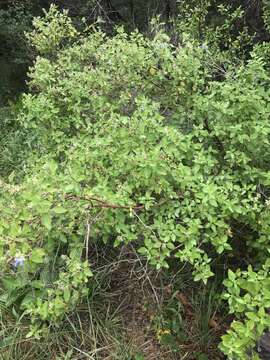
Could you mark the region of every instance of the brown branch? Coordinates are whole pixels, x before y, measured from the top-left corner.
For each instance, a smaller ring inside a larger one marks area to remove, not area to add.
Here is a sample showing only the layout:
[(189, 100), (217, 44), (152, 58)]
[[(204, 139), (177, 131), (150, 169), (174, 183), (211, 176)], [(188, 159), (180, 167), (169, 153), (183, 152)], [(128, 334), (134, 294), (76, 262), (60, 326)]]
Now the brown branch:
[[(123, 209), (136, 211), (139, 210), (143, 210), (145, 209), (145, 205), (135, 205), (131, 206), (114, 204), (109, 203), (101, 199), (95, 197), (89, 196), (85, 196), (69, 195), (64, 198), (67, 200), (82, 201), (86, 201), (91, 203), (91, 207), (93, 208), (97, 208), (118, 209)], [(152, 207), (158, 207), (168, 202), (169, 201), (165, 200), (161, 202), (153, 205)], [(179, 193), (179, 200), (183, 200), (183, 195)], [(95, 202), (99, 203), (98, 205), (94, 205), (93, 202)]]
[(145, 206), (143, 205), (128, 206), (124, 205), (120, 205), (108, 203), (106, 201), (93, 197), (84, 196), (79, 196), (71, 195), (66, 197), (66, 199), (67, 199), (79, 201), (88, 201), (92, 203), (93, 202), (98, 202), (99, 204), (100, 205), (96, 205), (92, 204), (91, 207), (96, 208), (101, 208), (120, 209), (124, 209), (141, 210), (145, 208)]

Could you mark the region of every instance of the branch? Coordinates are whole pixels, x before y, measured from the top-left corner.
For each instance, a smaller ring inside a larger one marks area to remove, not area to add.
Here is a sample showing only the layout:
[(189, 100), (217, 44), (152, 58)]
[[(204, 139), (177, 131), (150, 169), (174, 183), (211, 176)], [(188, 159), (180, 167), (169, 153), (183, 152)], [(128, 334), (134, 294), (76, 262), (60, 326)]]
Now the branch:
[(92, 204), (92, 207), (95, 208), (101, 208), (120, 209), (124, 209), (141, 210), (145, 208), (145, 206), (144, 205), (140, 205), (130, 206), (120, 205), (108, 203), (100, 199), (93, 197), (84, 196), (80, 196), (71, 195), (66, 197), (66, 199), (70, 200), (81, 201), (96, 202), (100, 204), (98, 205), (96, 205)]

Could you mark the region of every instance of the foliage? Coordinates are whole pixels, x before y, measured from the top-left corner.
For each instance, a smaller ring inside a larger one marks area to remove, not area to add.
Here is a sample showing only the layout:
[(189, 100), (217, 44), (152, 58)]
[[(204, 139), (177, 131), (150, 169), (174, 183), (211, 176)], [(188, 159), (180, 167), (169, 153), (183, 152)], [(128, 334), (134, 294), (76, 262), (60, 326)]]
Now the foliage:
[(71, 19), (67, 15), (68, 13), (66, 9), (62, 13), (58, 11), (55, 5), (51, 5), (49, 12), (44, 11), (44, 17), (42, 18), (38, 17), (34, 18), (33, 23), (34, 30), (28, 34), (28, 39), (31, 43), (42, 56), (49, 52), (53, 52), (57, 51), (65, 39), (73, 37), (77, 35), (76, 29), (73, 27)]
[[(18, 2), (14, 2), (13, 6), (6, 9), (0, 9), (0, 36), (2, 44), (1, 53), (5, 57), (11, 61), (15, 63), (25, 63), (27, 57), (26, 50), (27, 52), (27, 47), (24, 35), (24, 31), (29, 30), (31, 23), (30, 2), (27, 1), (23, 3)], [(14, 41), (17, 45), (18, 48), (14, 49)]]
[(20, 110), (21, 106), (20, 99), (15, 103), (10, 102), (8, 106), (3, 106), (0, 110), (0, 131), (1, 135), (0, 144), (0, 150), (1, 154), (0, 163), (0, 175), (4, 180), (10, 176), (14, 179), (18, 179), (23, 171), (25, 158), (29, 152), (29, 148), (25, 131), (18, 126), (17, 116)]
[(223, 69), (227, 69), (228, 63), (233, 62), (233, 63), (240, 62), (248, 56), (248, 50), (251, 48), (253, 40), (255, 34), (251, 32), (247, 25), (245, 18), (245, 11), (243, 7), (229, 4), (231, 3), (221, 2), (222, 3), (212, 0), (203, 0), (201, 1), (189, 1), (180, 3), (179, 8), (178, 20), (176, 22), (176, 27), (179, 33), (192, 39), (197, 39), (202, 47), (206, 50), (210, 47), (214, 58), (215, 66), (220, 65)]
[(263, 14), (265, 26), (268, 31), (269, 31), (270, 27), (270, 9), (269, 2), (267, 0), (263, 0)]
[[(230, 35), (231, 25), (240, 19), (242, 12), (219, 6), (220, 14), (226, 18), (222, 25), (208, 26), (206, 17), (211, 2), (203, 2), (203, 6), (196, 7), (192, 17), (184, 17), (178, 24), (182, 44), (173, 45), (169, 36), (162, 30), (156, 31), (152, 40), (135, 31), (129, 35), (119, 26), (114, 37), (109, 37), (94, 25), (80, 34), (74, 27), (66, 12), (60, 13), (53, 5), (43, 18), (34, 20), (34, 31), (28, 36), (39, 55), (29, 73), (30, 93), (23, 96), (21, 109), (16, 121), (17, 128), (26, 138), (30, 153), (24, 152), (24, 169), (19, 178), (11, 174), (2, 179), (0, 205), (1, 213), (0, 230), (1, 302), (30, 317), (32, 325), (28, 336), (40, 337), (53, 325), (58, 325), (91, 291), (92, 281), (90, 245), (108, 243), (120, 246), (135, 242), (138, 250), (156, 269), (169, 268), (174, 258), (180, 263), (191, 263), (194, 281), (206, 281), (215, 274), (215, 259), (244, 253), (253, 267), (239, 270), (229, 269), (225, 295), (231, 312), (238, 318), (224, 337), (221, 349), (230, 359), (246, 359), (249, 353), (256, 359), (253, 349), (257, 339), (269, 326), (268, 304), (269, 300), (269, 186), (270, 180), (268, 153), (270, 132), (269, 117), (269, 69), (267, 44), (256, 46), (246, 57), (246, 49), (251, 40), (244, 28), (236, 37)], [(238, 53), (240, 61), (234, 61)]]
[(269, 307), (270, 303), (270, 297), (269, 286), (270, 282), (269, 273), (269, 258), (260, 270), (256, 273), (250, 265), (247, 271), (243, 271), (237, 270), (236, 274), (230, 270), (228, 274), (228, 279), (224, 281), (226, 287), (228, 292), (224, 295), (228, 302), (231, 313), (237, 314), (241, 319), (241, 314), (245, 314), (245, 322), (234, 321), (227, 335), (223, 335), (223, 342), (221, 348), (228, 356), (233, 356), (243, 360), (247, 358), (248, 350), (253, 359), (260, 359), (253, 349), (255, 349), (256, 341), (270, 325)]
[(24, 84), (27, 68), (29, 65), (31, 57), (24, 34), (24, 32), (29, 30), (31, 25), (32, 13), (32, 7), (29, 1), (20, 2), (15, 0), (13, 3), (5, 8), (0, 8), (0, 43), (1, 41), (0, 58), (1, 71), (0, 78), (0, 105), (5, 104), (8, 99), (13, 96), (16, 95), (25, 88)]

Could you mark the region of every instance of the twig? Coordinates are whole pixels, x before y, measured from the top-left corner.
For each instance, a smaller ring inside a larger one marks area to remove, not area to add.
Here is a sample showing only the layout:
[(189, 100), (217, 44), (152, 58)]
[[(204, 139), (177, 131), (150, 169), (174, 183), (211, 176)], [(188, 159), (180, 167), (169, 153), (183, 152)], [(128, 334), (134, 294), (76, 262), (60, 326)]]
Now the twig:
[(93, 197), (84, 196), (70, 195), (65, 197), (67, 199), (79, 201), (81, 201), (79, 200), (92, 202), (94, 201), (100, 203), (97, 205), (92, 204), (91, 207), (96, 208), (104, 208), (119, 209), (123, 209), (140, 210), (145, 208), (145, 205), (138, 205), (132, 206), (120, 205), (108, 203), (103, 200)]

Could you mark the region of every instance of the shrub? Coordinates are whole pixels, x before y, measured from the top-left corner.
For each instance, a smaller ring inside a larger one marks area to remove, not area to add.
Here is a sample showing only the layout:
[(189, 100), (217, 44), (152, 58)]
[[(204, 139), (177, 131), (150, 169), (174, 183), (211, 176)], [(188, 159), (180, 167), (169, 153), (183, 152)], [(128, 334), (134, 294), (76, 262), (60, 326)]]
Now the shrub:
[[(38, 50), (46, 50), (46, 57), (39, 56), (29, 74), (32, 92), (23, 98), (23, 109), (18, 118), (20, 125), (29, 135), (29, 142), (33, 150), (29, 155), (27, 173), (19, 183), (3, 182), (1, 187), (0, 258), (2, 273), (2, 300), (9, 306), (15, 304), (32, 318), (31, 335), (39, 336), (48, 324), (56, 324), (84, 298), (91, 287), (91, 256), (88, 245), (97, 242), (110, 242), (117, 246), (131, 242), (138, 244), (137, 248), (157, 269), (169, 267), (171, 259), (176, 258), (193, 266), (194, 280), (206, 282), (214, 273), (213, 261), (220, 254), (236, 256), (238, 250), (249, 253), (256, 270), (229, 271), (225, 295), (231, 311), (239, 317), (223, 340), (222, 350), (230, 358), (244, 358), (262, 332), (268, 327), (268, 294), (264, 287), (268, 282), (269, 214), (269, 171), (268, 152), (270, 127), (269, 122), (269, 74), (261, 50), (255, 49), (247, 63), (229, 67), (222, 82), (215, 79), (215, 68), (210, 60), (217, 47), (202, 48), (197, 40), (187, 40), (180, 46), (174, 47), (165, 33), (159, 31), (153, 39), (147, 39), (137, 32), (127, 35), (120, 27), (114, 37), (110, 38), (96, 28), (86, 35), (80, 34), (74, 39), (74, 32), (64, 32), (67, 45), (55, 48), (55, 42), (43, 43), (43, 30), (58, 28), (46, 23), (53, 17), (52, 25), (63, 17), (53, 7), (44, 20), (38, 19), (38, 32), (30, 35)], [(64, 20), (68, 28), (72, 28), (71, 22)]]

